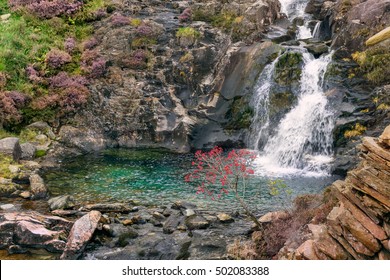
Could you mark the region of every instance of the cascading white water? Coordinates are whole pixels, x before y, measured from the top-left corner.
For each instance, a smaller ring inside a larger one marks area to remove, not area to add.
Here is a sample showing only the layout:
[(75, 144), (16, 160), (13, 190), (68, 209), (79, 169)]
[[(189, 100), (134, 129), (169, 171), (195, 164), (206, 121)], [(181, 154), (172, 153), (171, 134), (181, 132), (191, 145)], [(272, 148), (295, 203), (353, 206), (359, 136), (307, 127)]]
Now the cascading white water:
[(269, 120), (269, 96), (272, 83), (271, 81), (274, 73), (275, 68), (278, 58), (271, 63), (267, 65), (262, 72), (259, 78), (255, 87), (255, 92), (254, 97), (252, 101), (252, 106), (255, 110), (251, 128), (251, 136), (248, 140), (250, 147), (259, 147), (261, 140), (265, 141), (268, 136)]
[(305, 24), (301, 26), (297, 26), (297, 36), (296, 34), (297, 39), (307, 39), (312, 37), (313, 36), (311, 31), (308, 25), (308, 19), (310, 19), (310, 16), (304, 12), (305, 9), (309, 1), (310, 0), (278, 0), (281, 4), (281, 12), (287, 15), (287, 16), (290, 20), (294, 20), (294, 19), (299, 17), (305, 20)]
[(257, 162), (266, 172), (281, 173), (291, 173), (322, 174), (328, 172), (328, 164), (332, 159), (332, 133), (334, 125), (333, 114), (329, 109), (322, 88), (323, 77), (327, 66), (331, 59), (330, 55), (316, 59), (310, 54), (304, 51), (303, 55), (304, 65), (300, 81), (301, 85), (300, 95), (298, 99), (297, 105), (289, 111), (281, 121), (277, 129), (277, 133), (269, 139), (260, 156)]
[[(332, 133), (334, 126), (333, 112), (329, 108), (327, 100), (322, 88), (324, 76), (328, 65), (331, 60), (331, 54), (316, 59), (302, 47), (297, 47), (293, 50), (302, 54), (303, 64), (297, 103), (284, 117), (277, 126), (274, 135), (270, 135), (269, 104), (269, 96), (271, 92), (275, 67), (279, 58), (265, 68), (259, 79), (251, 105), (255, 108), (255, 115), (252, 122), (251, 131), (248, 143), (250, 147), (256, 150), (260, 147), (264, 147), (256, 161), (259, 172), (275, 175), (296, 174), (312, 176), (323, 175), (329, 173), (329, 164), (332, 160)], [(304, 15), (304, 9), (308, 0), (281, 0), (282, 6), (282, 11), (286, 13), (290, 19), (299, 15)]]

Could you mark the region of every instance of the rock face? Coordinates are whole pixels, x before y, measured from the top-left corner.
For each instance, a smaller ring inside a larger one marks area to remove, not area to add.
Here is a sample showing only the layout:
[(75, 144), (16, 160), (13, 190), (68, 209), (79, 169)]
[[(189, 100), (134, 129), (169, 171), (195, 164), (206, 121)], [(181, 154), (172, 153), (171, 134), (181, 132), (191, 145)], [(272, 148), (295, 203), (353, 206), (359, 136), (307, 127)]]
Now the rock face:
[(70, 229), (73, 223), (61, 218), (52, 216), (47, 216), (34, 212), (24, 212), (20, 213), (16, 212), (10, 213), (0, 213), (0, 248), (5, 249), (15, 245), (28, 249), (29, 248), (42, 248), (52, 252), (62, 252), (65, 247), (65, 243), (62, 239)]
[(333, 40), (332, 47), (335, 49), (341, 48), (351, 53), (358, 50), (361, 50), (366, 39), (378, 32), (384, 27), (381, 26), (389, 26), (390, 22), (390, 15), (389, 11), (390, 3), (388, 0), (377, 0), (355, 1), (343, 1), (339, 0), (334, 8), (333, 17), (333, 21), (330, 23), (335, 36)]
[(21, 158), (22, 152), (21, 147), (19, 143), (19, 139), (14, 137), (6, 137), (8, 138), (1, 139), (0, 142), (0, 154), (11, 156), (12, 156), (13, 160), (17, 161)]
[(35, 155), (37, 150), (35, 146), (30, 143), (24, 143), (20, 145), (21, 147), (21, 159), (24, 160), (31, 160), (35, 158)]
[[(388, 244), (390, 237), (388, 216), (390, 212), (390, 147), (374, 138), (365, 137), (361, 149), (362, 160), (357, 168), (349, 172), (344, 181), (339, 180), (333, 183), (332, 190), (339, 202), (328, 215), (326, 224), (321, 225), (308, 225), (313, 236), (295, 250), (292, 258), (303, 259), (384, 259), (389, 251)], [(386, 139), (390, 126), (388, 126), (382, 135), (382, 139)], [(280, 258), (286, 257), (281, 253)], [(280, 250), (284, 252), (289, 250)]]
[(92, 211), (76, 221), (71, 230), (63, 253), (60, 258), (62, 259), (73, 260), (77, 259), (82, 253), (85, 247), (91, 238), (97, 227), (99, 221), (101, 217), (101, 213), (97, 211)]
[[(280, 5), (278, 1), (268, 0), (225, 1), (206, 1), (174, 2), (146, 0), (141, 5), (128, 1), (118, 1), (114, 3), (117, 12), (140, 20), (151, 33), (144, 36), (140, 33), (137, 25), (128, 24), (119, 28), (112, 24), (112, 17), (95, 24), (95, 37), (99, 43), (95, 50), (105, 54), (110, 66), (105, 77), (95, 80), (91, 87), (92, 93), (91, 102), (87, 107), (76, 114), (74, 121), (78, 126), (63, 126), (60, 130), (60, 141), (66, 146), (79, 149), (84, 152), (90, 152), (110, 147), (161, 147), (178, 152), (188, 152), (192, 146), (199, 148), (215, 144), (242, 145), (242, 127), (248, 126), (247, 122), (240, 127), (226, 128), (227, 114), (236, 96), (240, 94), (240, 89), (225, 99), (223, 95), (229, 87), (224, 81), (228, 69), (233, 70), (239, 56), (247, 56), (245, 69), (238, 69), (237, 73), (247, 72), (256, 77), (272, 53), (267, 50), (273, 47), (257, 44), (251, 49), (242, 44), (233, 42), (247, 37), (250, 41), (257, 40), (266, 27), (279, 17)], [(213, 26), (213, 19), (218, 18), (224, 20), (227, 14), (234, 18), (234, 37), (222, 27)], [(194, 21), (181, 22), (178, 18), (185, 8), (190, 8), (194, 17)], [(145, 64), (135, 66), (132, 57), (141, 50), (145, 55)], [(180, 35), (177, 30), (182, 27), (191, 33)], [(250, 58), (257, 53), (256, 62)]]

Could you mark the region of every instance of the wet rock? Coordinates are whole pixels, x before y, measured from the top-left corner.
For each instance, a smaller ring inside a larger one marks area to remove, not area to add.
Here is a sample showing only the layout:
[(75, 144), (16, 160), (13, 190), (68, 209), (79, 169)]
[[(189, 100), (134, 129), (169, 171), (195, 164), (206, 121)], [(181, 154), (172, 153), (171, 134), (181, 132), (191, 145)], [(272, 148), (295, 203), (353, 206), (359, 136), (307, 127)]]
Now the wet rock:
[(134, 223), (132, 219), (127, 219), (123, 221), (122, 220), (122, 224), (125, 226), (129, 226), (134, 224), (132, 223)]
[(194, 215), (196, 216), (191, 216), (186, 218), (185, 223), (188, 229), (192, 230), (201, 229), (205, 229), (209, 227), (210, 223), (204, 217), (199, 215)]
[(101, 216), (101, 213), (97, 211), (92, 211), (76, 221), (71, 230), (63, 253), (59, 259), (66, 259), (70, 260), (73, 259), (77, 259), (83, 252), (85, 247), (92, 237), (96, 229)]
[(155, 219), (160, 221), (165, 220), (165, 216), (162, 214), (158, 212), (153, 212), (152, 216), (154, 217), (152, 218), (156, 218)]
[(89, 152), (103, 150), (106, 146), (106, 142), (103, 138), (103, 136), (98, 133), (88, 129), (84, 128), (77, 128), (70, 126), (62, 126), (59, 133), (60, 140), (65, 146), (77, 148), (84, 152)]
[(27, 199), (31, 198), (31, 194), (30, 191), (24, 191), (20, 193), (19, 196), (25, 199)]
[(309, 44), (305, 46), (306, 49), (317, 58), (324, 54), (328, 52), (329, 48), (327, 45), (323, 44)]
[(11, 137), (6, 137), (8, 138), (1, 139), (0, 142), (0, 154), (6, 155), (12, 157), (14, 161), (19, 161), (20, 157), (21, 159), (22, 152), (21, 147), (19, 143), (19, 138)]
[(74, 196), (67, 195), (64, 195), (60, 196), (54, 197), (48, 200), (49, 207), (51, 211), (61, 209), (61, 210), (66, 209), (73, 208), (75, 205), (75, 201), (73, 197)]
[(319, 15), (322, 8), (322, 6), (325, 1), (326, 0), (310, 0), (307, 4), (305, 9), (305, 13), (316, 15)]
[(196, 205), (188, 202), (182, 201), (178, 201), (174, 202), (172, 206), (171, 207), (171, 208), (176, 210), (187, 209), (196, 209), (197, 207)]
[(65, 210), (60, 209), (52, 211), (51, 212), (52, 214), (57, 216), (64, 217), (77, 215), (82, 214), (79, 211), (75, 210)]
[(29, 143), (25, 143), (21, 144), (21, 159), (24, 160), (31, 160), (35, 158), (36, 153), (37, 149), (33, 144)]
[(222, 235), (218, 232), (208, 232), (206, 235), (204, 231), (197, 230), (193, 232), (192, 242), (188, 250), (190, 254), (189, 259), (193, 260), (200, 259), (208, 259), (210, 260), (223, 259), (227, 257), (225, 255), (227, 250), (227, 241), (226, 236)]
[(218, 220), (223, 223), (229, 223), (234, 222), (234, 219), (229, 215), (225, 213), (221, 213), (217, 215)]
[(288, 213), (285, 211), (277, 211), (275, 212), (271, 212), (267, 213), (261, 217), (259, 218), (259, 222), (262, 223), (269, 223), (278, 220), (282, 220), (286, 219), (290, 217), (289, 213)]
[(37, 248), (42, 248), (52, 252), (60, 252), (64, 248), (65, 242), (61, 240), (65, 233), (69, 231), (73, 223), (64, 219), (53, 216), (47, 216), (34, 212), (13, 212), (9, 213), (0, 214), (0, 248), (7, 248), (13, 245), (17, 245), (26, 248), (32, 247)]
[(108, 204), (104, 203), (101, 203), (97, 204), (92, 204), (84, 206), (82, 209), (86, 211), (90, 211), (95, 210), (104, 213), (114, 212), (119, 213), (129, 213), (131, 212), (131, 208), (126, 204), (120, 203), (114, 203)]
[(184, 209), (186, 210), (182, 211), (184, 216), (186, 217), (190, 217), (196, 215), (196, 212), (192, 209)]
[(9, 254), (24, 254), (28, 252), (28, 249), (21, 247), (23, 246), (17, 245), (12, 245), (7, 248), (8, 255)]
[(386, 128), (379, 138), (379, 142), (384, 144), (388, 146), (389, 148), (390, 146), (390, 126), (387, 126)]
[(16, 210), (15, 205), (11, 204), (4, 204), (0, 206), (0, 209), (4, 211), (11, 211)]
[(129, 228), (127, 231), (119, 235), (118, 240), (116, 244), (121, 247), (124, 247), (129, 244), (129, 239), (134, 239), (138, 237), (139, 235), (137, 231), (133, 229)]
[(37, 174), (32, 174), (29, 179), (30, 183), (30, 187), (32, 196), (32, 199), (41, 199), (47, 197), (48, 193), (48, 191), (46, 187), (43, 179)]
[(166, 234), (170, 234), (174, 232), (180, 224), (184, 221), (184, 217), (179, 214), (173, 214), (167, 218), (163, 225), (163, 232)]

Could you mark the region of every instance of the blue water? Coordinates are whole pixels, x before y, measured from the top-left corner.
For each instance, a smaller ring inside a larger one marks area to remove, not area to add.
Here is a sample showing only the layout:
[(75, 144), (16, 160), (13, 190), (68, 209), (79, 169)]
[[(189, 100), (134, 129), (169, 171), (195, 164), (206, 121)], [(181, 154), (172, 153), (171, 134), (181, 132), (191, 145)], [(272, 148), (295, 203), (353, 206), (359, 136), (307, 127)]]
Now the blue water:
[[(132, 201), (144, 205), (167, 206), (178, 200), (182, 200), (195, 203), (200, 209), (218, 211), (233, 211), (241, 209), (232, 196), (226, 196), (216, 201), (196, 194), (196, 186), (189, 183), (184, 182), (184, 176), (192, 169), (193, 154), (179, 155), (160, 150), (133, 150), (117, 149), (102, 152), (98, 154), (82, 156), (64, 161), (61, 170), (52, 171), (44, 175), (46, 182), (52, 195), (71, 194), (81, 204), (100, 202), (128, 202)], [(300, 194), (311, 193), (319, 193), (336, 179), (335, 177), (287, 177), (282, 179), (291, 191), (291, 196), (283, 193), (277, 196), (271, 196), (268, 185), (275, 178), (268, 178), (257, 174), (249, 183), (243, 196), (254, 212), (259, 213), (287, 207), (293, 198)]]

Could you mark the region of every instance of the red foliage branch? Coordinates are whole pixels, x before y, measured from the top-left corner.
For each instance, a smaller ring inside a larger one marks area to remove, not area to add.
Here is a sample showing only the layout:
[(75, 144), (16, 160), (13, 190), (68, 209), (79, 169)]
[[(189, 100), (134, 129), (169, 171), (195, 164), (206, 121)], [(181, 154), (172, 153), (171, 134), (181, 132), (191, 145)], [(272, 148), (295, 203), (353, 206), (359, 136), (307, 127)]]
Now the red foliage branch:
[(184, 178), (186, 182), (197, 182), (197, 194), (203, 194), (210, 197), (213, 200), (218, 199), (230, 192), (232, 192), (237, 200), (244, 209), (247, 214), (259, 227), (261, 226), (258, 221), (249, 208), (240, 194), (244, 191), (250, 176), (254, 174), (254, 170), (249, 167), (251, 162), (256, 158), (256, 154), (247, 150), (232, 150), (226, 155), (220, 147), (216, 147), (208, 152), (197, 151), (195, 154), (195, 159), (191, 164), (196, 168), (191, 173), (187, 174)]

